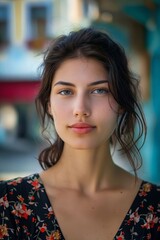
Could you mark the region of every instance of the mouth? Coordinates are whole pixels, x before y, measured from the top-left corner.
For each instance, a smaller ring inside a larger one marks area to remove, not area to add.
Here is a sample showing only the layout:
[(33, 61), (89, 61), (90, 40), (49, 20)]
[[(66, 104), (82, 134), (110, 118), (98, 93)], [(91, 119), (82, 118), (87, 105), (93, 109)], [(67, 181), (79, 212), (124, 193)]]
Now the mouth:
[(71, 129), (76, 133), (83, 134), (88, 133), (94, 130), (96, 127), (86, 123), (78, 123), (74, 124), (68, 127)]

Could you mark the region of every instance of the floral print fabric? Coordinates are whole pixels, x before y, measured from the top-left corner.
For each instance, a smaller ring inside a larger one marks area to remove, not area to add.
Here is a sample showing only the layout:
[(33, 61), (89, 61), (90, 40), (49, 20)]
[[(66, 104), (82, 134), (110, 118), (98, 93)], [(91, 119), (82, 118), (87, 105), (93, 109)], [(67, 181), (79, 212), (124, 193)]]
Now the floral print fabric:
[[(34, 174), (24, 178), (18, 178), (7, 181), (2, 181), (0, 184), (0, 239), (9, 240), (59, 240), (63, 240), (65, 239), (59, 226), (55, 215), (50, 203), (43, 185), (38, 174)], [(143, 181), (135, 199), (133, 203), (113, 240), (160, 240), (160, 187)]]

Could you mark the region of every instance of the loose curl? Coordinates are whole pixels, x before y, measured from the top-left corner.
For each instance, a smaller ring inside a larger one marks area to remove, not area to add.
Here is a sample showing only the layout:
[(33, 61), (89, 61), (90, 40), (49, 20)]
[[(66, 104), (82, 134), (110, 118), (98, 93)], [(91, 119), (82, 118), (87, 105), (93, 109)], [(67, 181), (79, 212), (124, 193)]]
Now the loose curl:
[[(41, 119), (43, 135), (47, 130), (49, 125), (54, 123), (52, 116), (48, 113), (48, 106), (51, 90), (52, 83), (56, 71), (65, 60), (73, 58), (78, 58), (82, 57), (87, 58), (93, 58), (102, 63), (108, 74), (109, 88), (114, 98), (122, 110), (122, 112), (118, 117), (118, 121), (116, 129), (110, 141), (114, 147), (119, 142), (120, 149), (127, 157), (135, 173), (139, 166), (141, 166), (141, 159), (140, 148), (144, 143), (146, 135), (146, 125), (142, 109), (140, 103), (138, 87), (139, 85), (139, 80), (133, 75), (129, 69), (127, 59), (123, 48), (109, 37), (106, 33), (89, 28), (85, 28), (78, 31), (73, 31), (66, 35), (61, 36), (52, 41), (50, 45), (44, 54), (43, 69), (41, 77), (42, 78), (41, 87), (36, 100), (36, 107)], [(55, 140), (51, 142), (49, 138), (50, 145), (41, 152), (39, 156), (39, 161), (43, 169), (47, 169), (57, 163), (61, 156), (64, 144), (63, 140), (55, 133)], [(139, 139), (142, 139), (141, 144), (140, 143)]]

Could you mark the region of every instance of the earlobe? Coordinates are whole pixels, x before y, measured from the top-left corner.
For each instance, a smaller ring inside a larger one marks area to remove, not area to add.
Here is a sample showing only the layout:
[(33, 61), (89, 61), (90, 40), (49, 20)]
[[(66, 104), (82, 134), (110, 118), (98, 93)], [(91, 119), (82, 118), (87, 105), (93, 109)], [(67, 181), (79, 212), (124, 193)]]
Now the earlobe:
[(118, 113), (118, 115), (120, 115), (124, 114), (125, 110), (125, 109), (119, 106)]
[(51, 110), (51, 107), (49, 103), (48, 106), (47, 112), (50, 119), (52, 119), (52, 121), (54, 121), (53, 114)]

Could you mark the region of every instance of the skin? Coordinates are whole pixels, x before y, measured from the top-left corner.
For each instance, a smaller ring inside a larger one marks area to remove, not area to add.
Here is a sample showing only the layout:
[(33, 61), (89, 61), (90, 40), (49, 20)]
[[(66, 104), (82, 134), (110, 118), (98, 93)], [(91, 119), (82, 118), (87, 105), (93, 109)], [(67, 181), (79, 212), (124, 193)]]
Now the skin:
[[(50, 96), (49, 111), (53, 117), (56, 130), (59, 135), (65, 144), (63, 153), (60, 162), (64, 160), (64, 164), (71, 164), (75, 168), (74, 172), (81, 168), (83, 173), (80, 172), (80, 177), (83, 176), (84, 180), (94, 173), (102, 176), (102, 171), (106, 170), (105, 168), (112, 164), (112, 159), (110, 153), (109, 140), (116, 126), (117, 118), (118, 106), (108, 90), (107, 73), (102, 64), (93, 59), (87, 59), (81, 58), (79, 59), (73, 59), (65, 61), (57, 71), (54, 77)], [(70, 126), (77, 123), (87, 123), (93, 127), (89, 133), (83, 134), (75, 132)], [(85, 163), (89, 166), (85, 166), (81, 159), (85, 159)], [(84, 177), (85, 171), (87, 176)], [(71, 160), (71, 156), (75, 160)], [(101, 170), (98, 173), (97, 169)], [(107, 166), (106, 166), (106, 158), (107, 160)], [(90, 174), (88, 171), (90, 168)], [(86, 170), (82, 169), (85, 167)], [(70, 84), (69, 86), (65, 84)], [(96, 188), (97, 186), (92, 186)]]
[[(53, 80), (48, 109), (50, 114), (53, 116), (56, 130), (59, 135), (64, 142), (64, 148), (61, 157), (56, 165), (41, 173), (40, 175), (48, 196), (64, 235), (66, 239), (87, 239), (97, 240), (100, 239), (113, 239), (135, 196), (141, 183), (139, 179), (135, 182), (135, 178), (130, 174), (114, 164), (110, 151), (110, 147), (109, 140), (113, 133), (116, 127), (118, 114), (120, 111), (118, 106), (108, 89), (108, 75), (101, 63), (93, 59), (80, 58), (65, 60), (56, 72)], [(81, 233), (79, 229), (84, 229)]]
[[(96, 149), (104, 145), (108, 147), (109, 145), (109, 139), (113, 132), (116, 126), (118, 107), (108, 89), (107, 74), (102, 65), (93, 59), (73, 59), (64, 62), (55, 74), (50, 97), (50, 114), (53, 116), (56, 130), (65, 143), (72, 148), (77, 149)], [(76, 134), (70, 126), (76, 123), (82, 123), (86, 123), (94, 127), (92, 131), (87, 134)], [(64, 85), (66, 84), (70, 84), (72, 86)]]

